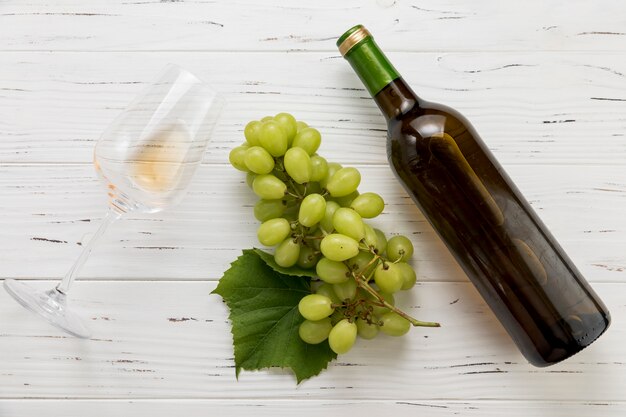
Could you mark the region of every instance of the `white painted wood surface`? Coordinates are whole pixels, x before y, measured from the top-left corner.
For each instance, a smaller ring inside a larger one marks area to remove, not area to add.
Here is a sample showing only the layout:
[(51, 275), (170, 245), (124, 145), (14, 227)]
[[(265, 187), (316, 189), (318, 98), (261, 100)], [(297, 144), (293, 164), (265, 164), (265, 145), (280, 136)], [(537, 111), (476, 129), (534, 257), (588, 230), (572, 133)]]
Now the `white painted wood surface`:
[[(93, 254), (70, 296), (89, 318), (95, 333), (93, 340), (78, 341), (35, 319), (0, 291), (0, 416), (15, 416), (220, 415), (333, 415), (346, 414), (412, 416), (623, 416), (626, 412), (626, 324), (626, 30), (626, 5), (622, 0), (501, 2), (496, 0), (260, 1), (33, 1), (0, 0), (0, 277), (28, 279), (43, 289), (65, 272), (102, 215), (105, 198), (90, 165), (92, 148), (103, 128), (163, 65), (171, 61), (197, 72), (224, 94), (230, 104), (186, 200), (172, 211), (153, 216), (133, 215), (115, 224)], [(245, 372), (235, 381), (227, 313), (218, 296), (207, 295), (241, 249), (255, 245), (254, 200), (239, 175), (226, 166), (228, 149), (242, 140), (242, 127), (248, 120), (286, 110), (322, 130), (324, 142), (321, 152), (330, 159), (361, 168), (364, 189), (380, 192), (388, 202), (387, 211), (376, 223), (390, 233), (410, 233), (415, 245), (419, 280), (424, 283), (400, 301), (417, 316), (444, 322), (441, 329), (418, 329), (402, 340), (383, 337), (357, 346), (322, 375), (299, 385), (284, 371)], [(424, 98), (452, 105), (468, 117), (556, 237), (609, 306), (614, 322), (606, 335), (580, 354), (554, 367), (539, 369), (527, 364), (386, 167), (384, 121), (347, 64), (337, 54), (333, 40), (355, 22), (366, 23), (409, 82)]]
[(392, 50), (430, 50), (439, 51), (462, 50), (480, 51), (525, 50), (623, 50), (624, 33), (623, 1), (619, 0), (600, 0), (593, 2), (582, 0), (530, 0), (513, 4), (487, 0), (475, 0), (470, 3), (460, 0), (429, 1), (425, 0), (365, 0), (298, 2), (287, 0), (255, 1), (251, 0), (211, 1), (201, 0), (191, 1), (125, 0), (84, 2), (80, 0), (63, 0), (55, 2), (33, 0), (25, 4), (17, 0), (3, 0), (2, 6), (4, 50), (210, 50), (216, 51), (319, 50), (334, 50), (334, 40), (355, 21), (376, 29), (376, 36)]
[(0, 411), (15, 417), (28, 417), (49, 413), (53, 415), (62, 412), (64, 417), (83, 417), (87, 415), (124, 415), (160, 417), (169, 417), (175, 414), (191, 416), (212, 414), (263, 417), (287, 416), (317, 417), (320, 413), (334, 416), (354, 414), (367, 416), (386, 415), (397, 417), (411, 417), (423, 415), (435, 417), (449, 416), (500, 417), (504, 414), (513, 417), (570, 417), (574, 415), (601, 415), (605, 417), (622, 417), (626, 409), (623, 403), (553, 402), (538, 401), (530, 403), (526, 401), (421, 401), (399, 400), (395, 401), (365, 400), (352, 401), (324, 400), (263, 400), (251, 399), (246, 401), (236, 400), (76, 400), (71, 401), (55, 400), (32, 400), (27, 402), (16, 400), (3, 401)]
[[(0, 143), (0, 161), (7, 163), (36, 163), (91, 162), (94, 145), (102, 129), (165, 64), (175, 62), (201, 75), (227, 96), (229, 105), (206, 156), (206, 163), (225, 163), (231, 146), (243, 139), (242, 130), (247, 121), (286, 109), (320, 129), (324, 136), (323, 152), (341, 163), (386, 164), (384, 120), (347, 63), (334, 50), (330, 52), (292, 53), (256, 52), (242, 53), (188, 52), (1, 52), (0, 57), (0, 111), (3, 116), (3, 139)], [(404, 76), (424, 98), (445, 103), (461, 111), (468, 117), (503, 164), (531, 163), (556, 164), (602, 164), (624, 162), (626, 156), (626, 39), (624, 51), (607, 53), (587, 52), (451, 52), (447, 53), (391, 52), (390, 57)]]

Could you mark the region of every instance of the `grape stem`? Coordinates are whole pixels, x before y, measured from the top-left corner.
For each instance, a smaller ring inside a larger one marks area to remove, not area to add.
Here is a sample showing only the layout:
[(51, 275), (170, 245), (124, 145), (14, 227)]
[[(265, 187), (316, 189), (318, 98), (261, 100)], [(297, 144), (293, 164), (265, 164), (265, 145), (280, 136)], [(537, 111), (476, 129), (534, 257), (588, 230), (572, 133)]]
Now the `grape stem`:
[[(374, 253), (374, 257), (370, 260), (367, 265), (360, 270), (364, 271), (368, 271), (371, 266), (375, 263), (376, 263), (383, 258), (379, 255)], [(371, 276), (374, 272), (373, 270), (368, 277), (365, 277), (365, 280), (368, 281), (370, 280)]]
[(286, 192), (286, 194), (290, 195), (299, 200), (303, 199), (306, 192), (306, 185), (305, 187), (305, 191), (302, 196), (298, 191), (291, 177), (286, 171), (283, 160), (284, 159), (280, 157), (275, 159), (275, 163), (278, 170), (284, 174), (290, 186)]
[(321, 240), (325, 237), (323, 236), (319, 236), (307, 235), (302, 237), (304, 238), (302, 239), (309, 240)]
[(387, 302), (384, 298), (365, 281), (358, 278), (353, 272), (353, 277), (354, 277), (358, 285), (373, 296), (383, 305), (390, 310), (394, 312), (409, 321), (413, 326), (420, 327), (440, 327), (440, 323), (434, 322), (426, 322), (418, 320), (410, 316), (401, 310)]
[(361, 242), (359, 242), (359, 249), (365, 251), (370, 251), (370, 247), (365, 244)]
[[(289, 177), (288, 181), (290, 185), (289, 189), (295, 193), (295, 194), (295, 197), (299, 200), (301, 200), (305, 197), (299, 193), (293, 181)], [(292, 195), (294, 195), (294, 194), (290, 193)], [(288, 191), (287, 191), (288, 193), (290, 192)]]

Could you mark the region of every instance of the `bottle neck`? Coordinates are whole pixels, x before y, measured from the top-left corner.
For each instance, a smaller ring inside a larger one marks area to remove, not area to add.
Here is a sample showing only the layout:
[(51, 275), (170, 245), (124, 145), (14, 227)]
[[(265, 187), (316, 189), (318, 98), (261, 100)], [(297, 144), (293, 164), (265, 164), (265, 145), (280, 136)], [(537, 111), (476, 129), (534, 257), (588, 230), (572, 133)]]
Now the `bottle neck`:
[(383, 115), (384, 115), (387, 121), (398, 118), (402, 115), (407, 113), (416, 106), (418, 105), (418, 98), (415, 94), (402, 78), (398, 78), (387, 85), (377, 94), (373, 97)]
[(354, 46), (346, 53), (345, 57), (361, 80), (369, 93), (373, 97), (384, 116), (389, 120), (405, 113), (417, 104), (417, 97), (400, 76), (397, 71), (377, 45), (372, 37), (367, 37)]

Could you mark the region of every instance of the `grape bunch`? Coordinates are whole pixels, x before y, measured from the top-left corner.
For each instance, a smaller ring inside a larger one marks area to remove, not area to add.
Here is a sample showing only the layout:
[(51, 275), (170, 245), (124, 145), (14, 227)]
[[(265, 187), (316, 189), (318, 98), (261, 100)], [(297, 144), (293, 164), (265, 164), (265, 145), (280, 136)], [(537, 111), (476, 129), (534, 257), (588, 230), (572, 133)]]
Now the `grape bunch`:
[(326, 161), (316, 153), (321, 143), (321, 133), (286, 112), (247, 123), (244, 132), (246, 142), (230, 151), (229, 161), (237, 169), (247, 173), (246, 182), (260, 199), (254, 207), (254, 215), (261, 223), (257, 233), (259, 243), (268, 246), (275, 246), (274, 259), (277, 264), (287, 268), (296, 265), (302, 268), (315, 270), (320, 280), (313, 293), (301, 299), (298, 308), (304, 319), (299, 329), (300, 338), (308, 344), (318, 344), (327, 340), (332, 350), (339, 354), (347, 353), (355, 343), (357, 335), (364, 339), (372, 339), (380, 332), (393, 336), (405, 335), (412, 325), (436, 327), (438, 323), (418, 321), (394, 306), (394, 293), (412, 288), (416, 281), (416, 272), (407, 262), (412, 257), (414, 249), (410, 240), (404, 236), (395, 236), (388, 239), (381, 230), (374, 228), (363, 220), (376, 218), (384, 210), (384, 201), (378, 194), (370, 192), (360, 194), (357, 189), (362, 178), (357, 169)]

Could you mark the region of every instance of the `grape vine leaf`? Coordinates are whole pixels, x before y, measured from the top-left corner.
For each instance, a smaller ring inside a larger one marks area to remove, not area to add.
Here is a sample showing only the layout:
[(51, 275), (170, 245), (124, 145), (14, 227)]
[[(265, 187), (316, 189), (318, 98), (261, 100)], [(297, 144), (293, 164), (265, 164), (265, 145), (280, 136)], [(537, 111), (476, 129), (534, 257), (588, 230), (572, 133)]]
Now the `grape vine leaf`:
[(314, 269), (304, 269), (297, 266), (293, 266), (288, 268), (282, 267), (275, 262), (273, 255), (262, 250), (257, 248), (253, 248), (254, 252), (269, 266), (275, 271), (283, 274), (291, 276), (304, 277), (309, 277), (313, 278), (318, 276), (317, 275)]
[(265, 261), (266, 257), (262, 257), (258, 250), (248, 249), (238, 258), (224, 274), (213, 293), (222, 296), (230, 311), (229, 317), (232, 327), (235, 363), (237, 378), (242, 369), (257, 370), (273, 367), (290, 368), (294, 373), (298, 383), (320, 373), (336, 355), (330, 348), (327, 341), (314, 345), (307, 344), (300, 339), (298, 332), (299, 325), (304, 320), (298, 310), (298, 304), (301, 298), (311, 293), (310, 288), (310, 281), (309, 277), (291, 276), (277, 271)]

